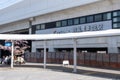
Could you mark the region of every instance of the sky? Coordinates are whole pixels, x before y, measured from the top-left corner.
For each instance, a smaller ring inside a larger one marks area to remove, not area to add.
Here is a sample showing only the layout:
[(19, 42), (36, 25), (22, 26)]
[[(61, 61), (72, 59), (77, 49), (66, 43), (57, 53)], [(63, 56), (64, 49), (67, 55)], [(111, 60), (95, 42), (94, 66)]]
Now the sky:
[(10, 6), (23, 0), (0, 0), (0, 10)]

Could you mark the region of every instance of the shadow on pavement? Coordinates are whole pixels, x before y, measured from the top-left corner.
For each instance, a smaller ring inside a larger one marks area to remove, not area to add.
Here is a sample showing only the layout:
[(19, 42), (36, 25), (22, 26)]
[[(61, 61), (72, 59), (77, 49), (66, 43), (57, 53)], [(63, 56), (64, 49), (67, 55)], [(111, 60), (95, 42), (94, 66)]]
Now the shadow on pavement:
[[(73, 72), (73, 68), (67, 66), (63, 66), (59, 64), (54, 65), (56, 64), (49, 64), (49, 66), (48, 64), (46, 68), (49, 70), (55, 71), (58, 72), (64, 72), (73, 74), (77, 74), (91, 76), (95, 77), (108, 78), (115, 80), (118, 79), (116, 80), (120, 80), (120, 74), (114, 74), (102, 72), (100, 72), (88, 70), (77, 69), (77, 73), (73, 73), (72, 70)], [(17, 65), (14, 65), (14, 67), (21, 68), (38, 68), (39, 70), (39, 68), (43, 69), (43, 65), (40, 63), (41, 64), (37, 63), (38, 64), (34, 63), (30, 63), (32, 64)], [(11, 66), (5, 65), (0, 65), (0, 68), (5, 67), (9, 67)]]

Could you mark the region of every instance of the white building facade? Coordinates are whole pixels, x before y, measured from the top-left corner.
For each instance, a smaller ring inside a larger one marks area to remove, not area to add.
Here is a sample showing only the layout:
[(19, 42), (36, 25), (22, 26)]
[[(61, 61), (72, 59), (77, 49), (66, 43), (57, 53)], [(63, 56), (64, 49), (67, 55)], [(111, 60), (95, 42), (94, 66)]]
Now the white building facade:
[[(0, 33), (11, 33), (40, 34), (56, 34), (80, 32), (93, 31), (97, 31), (120, 28), (120, 1), (118, 0), (76, 0), (78, 1), (72, 0), (42, 0), (44, 1), (38, 0), (25, 0), (21, 2), (7, 8), (0, 11), (0, 21)], [(84, 39), (78, 39), (77, 41), (77, 45), (78, 51), (83, 52), (88, 52), (107, 53), (120, 53), (120, 36), (106, 37), (102, 36), (104, 37), (95, 37)], [(72, 40), (54, 40), (52, 41), (48, 41), (47, 44), (47, 48), (49, 52), (62, 51), (72, 51), (73, 45)], [(32, 41), (32, 52), (41, 51), (43, 50), (43, 41)]]

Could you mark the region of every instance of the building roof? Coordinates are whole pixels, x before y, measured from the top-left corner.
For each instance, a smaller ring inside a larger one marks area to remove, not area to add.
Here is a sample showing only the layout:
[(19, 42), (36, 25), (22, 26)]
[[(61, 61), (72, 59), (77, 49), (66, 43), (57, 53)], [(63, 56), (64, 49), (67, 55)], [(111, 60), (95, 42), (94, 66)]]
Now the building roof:
[(98, 1), (102, 1), (100, 0), (76, 0), (78, 1), (72, 0), (51, 0), (53, 1), (49, 0), (24, 0), (20, 2), (13, 5), (2, 10), (0, 10), (0, 16), (1, 14), (0, 19), (0, 25), (6, 24), (12, 22), (24, 19), (28, 19), (32, 17), (41, 15), (57, 11), (63, 10), (65, 9), (79, 6), (92, 3)]

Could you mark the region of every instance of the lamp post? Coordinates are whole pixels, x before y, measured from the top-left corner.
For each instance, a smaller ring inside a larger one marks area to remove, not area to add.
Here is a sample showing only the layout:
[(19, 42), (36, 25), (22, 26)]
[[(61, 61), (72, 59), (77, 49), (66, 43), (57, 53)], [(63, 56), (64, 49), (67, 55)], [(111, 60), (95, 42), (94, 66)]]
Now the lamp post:
[(14, 58), (14, 41), (12, 41), (12, 45), (11, 56), (11, 68), (13, 68)]
[(14, 62), (14, 40), (10, 41), (6, 41), (5, 44), (6, 47), (11, 47), (11, 68), (13, 68)]

